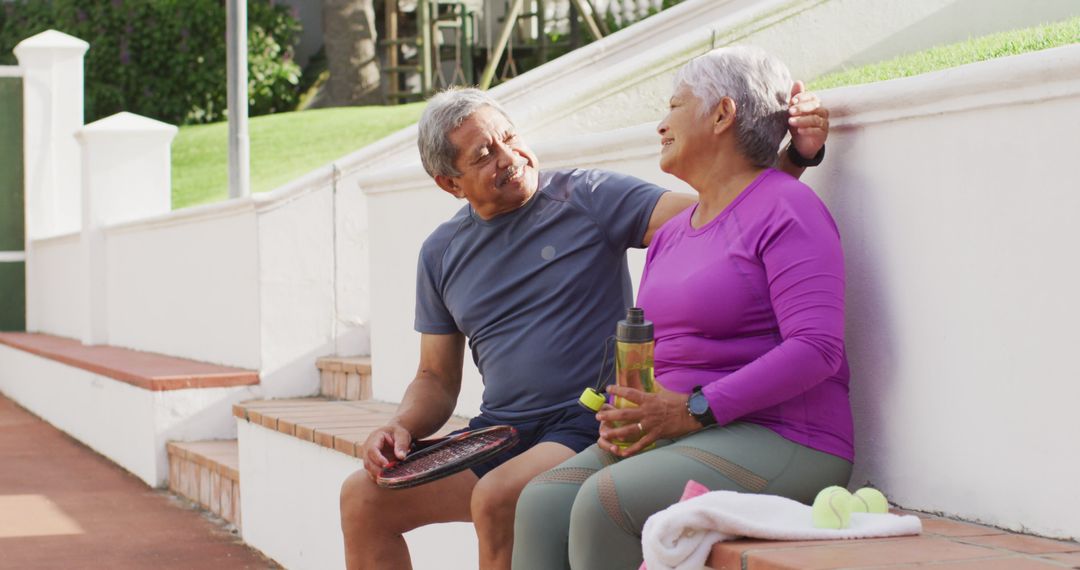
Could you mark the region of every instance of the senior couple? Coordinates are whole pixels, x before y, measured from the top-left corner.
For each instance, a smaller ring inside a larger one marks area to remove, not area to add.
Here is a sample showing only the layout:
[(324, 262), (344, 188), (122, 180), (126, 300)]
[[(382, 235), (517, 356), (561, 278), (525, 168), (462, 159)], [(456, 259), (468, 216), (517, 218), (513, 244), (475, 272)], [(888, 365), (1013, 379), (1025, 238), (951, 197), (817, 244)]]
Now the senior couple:
[[(691, 61), (678, 72), (668, 114), (659, 125), (661, 169), (689, 183), (698, 196), (675, 194), (633, 177), (597, 170), (544, 171), (501, 108), (479, 90), (443, 91), (430, 100), (418, 127), (422, 164), (441, 189), (468, 202), (452, 219), (438, 227), (423, 244), (418, 262), (415, 327), (421, 334), (419, 368), (391, 422), (370, 434), (363, 456), (365, 468), (346, 479), (341, 492), (341, 515), (348, 568), (402, 569), (411, 567), (403, 532), (434, 522), (473, 521), (483, 569), (629, 569), (642, 563), (641, 531), (647, 517), (677, 501), (688, 479), (714, 489), (776, 494), (807, 502), (823, 487), (848, 483), (853, 455), (847, 367), (843, 341), (844, 277), (840, 238), (830, 214), (812, 190), (797, 180), (803, 167), (820, 161), (828, 128), (827, 112), (775, 58), (752, 47), (718, 48)], [(373, 476), (392, 459), (403, 457), (413, 440), (431, 435), (449, 419), (459, 394), (466, 341), (485, 382), (480, 414), (469, 426), (516, 425), (522, 440), (517, 447), (478, 467), (408, 490), (377, 488)], [(613, 387), (608, 391), (638, 404), (636, 408), (585, 411), (575, 401), (596, 373), (601, 346), (633, 301), (625, 251), (649, 246), (637, 302), (656, 326), (656, 377), (664, 389), (655, 395)], [(785, 152), (779, 146), (789, 129), (793, 140)], [(611, 442), (636, 439), (626, 450)]]

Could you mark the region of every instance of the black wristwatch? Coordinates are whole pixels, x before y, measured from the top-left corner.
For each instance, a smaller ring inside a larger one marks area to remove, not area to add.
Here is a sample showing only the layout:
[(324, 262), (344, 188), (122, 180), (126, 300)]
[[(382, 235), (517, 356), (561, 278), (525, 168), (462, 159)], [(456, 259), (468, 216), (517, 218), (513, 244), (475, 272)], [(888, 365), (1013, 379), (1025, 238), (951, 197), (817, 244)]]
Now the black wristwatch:
[(717, 422), (702, 391), (702, 386), (696, 386), (691, 393), (687, 402), (687, 407), (688, 413), (704, 427), (715, 425)]
[(809, 159), (805, 158), (797, 151), (793, 145), (789, 143), (786, 152), (789, 160), (795, 165), (802, 168), (813, 167), (820, 165), (825, 155), (825, 146), (824, 144), (815, 156)]

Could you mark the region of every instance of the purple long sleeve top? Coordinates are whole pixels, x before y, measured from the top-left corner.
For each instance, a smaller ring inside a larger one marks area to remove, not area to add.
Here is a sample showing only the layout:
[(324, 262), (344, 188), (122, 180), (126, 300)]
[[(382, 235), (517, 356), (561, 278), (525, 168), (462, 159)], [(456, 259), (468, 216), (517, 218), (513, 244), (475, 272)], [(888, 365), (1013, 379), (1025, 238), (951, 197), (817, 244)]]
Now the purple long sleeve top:
[(766, 170), (714, 219), (697, 230), (690, 225), (695, 206), (672, 219), (656, 233), (650, 245), (637, 301), (656, 328), (655, 362), (657, 378), (666, 389), (686, 394), (700, 384), (719, 425), (741, 420), (767, 427), (788, 440), (853, 461), (853, 430), (848, 388), (849, 372), (844, 346), (844, 274), (842, 250), (837, 226), (823, 203), (809, 187), (780, 171)]

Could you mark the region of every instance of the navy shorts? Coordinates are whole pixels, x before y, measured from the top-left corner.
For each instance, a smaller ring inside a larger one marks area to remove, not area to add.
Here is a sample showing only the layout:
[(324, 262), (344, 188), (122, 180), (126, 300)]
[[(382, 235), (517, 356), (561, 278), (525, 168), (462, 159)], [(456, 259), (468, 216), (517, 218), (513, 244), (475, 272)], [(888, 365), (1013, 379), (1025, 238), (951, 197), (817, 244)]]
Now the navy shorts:
[(594, 412), (577, 405), (572, 405), (529, 420), (513, 421), (496, 421), (482, 414), (471, 419), (467, 429), (478, 429), (498, 425), (511, 425), (518, 430), (519, 441), (515, 446), (500, 453), (490, 460), (472, 467), (472, 471), (480, 478), (500, 465), (542, 442), (553, 442), (565, 445), (577, 454), (598, 441), (599, 423), (595, 418)]

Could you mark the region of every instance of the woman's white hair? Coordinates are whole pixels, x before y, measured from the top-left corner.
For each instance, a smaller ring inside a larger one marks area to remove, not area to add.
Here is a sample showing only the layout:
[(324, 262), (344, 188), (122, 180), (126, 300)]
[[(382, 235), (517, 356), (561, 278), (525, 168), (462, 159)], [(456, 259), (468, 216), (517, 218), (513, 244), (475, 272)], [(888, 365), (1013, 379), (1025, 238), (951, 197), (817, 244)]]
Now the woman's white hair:
[(758, 166), (770, 166), (774, 164), (779, 146), (787, 131), (788, 103), (793, 82), (789, 70), (781, 61), (759, 48), (748, 46), (735, 46), (715, 49), (691, 60), (678, 71), (675, 78), (675, 87), (685, 84), (702, 103), (703, 115), (711, 113), (725, 96), (736, 102), (735, 139), (740, 150)]
[(454, 166), (459, 151), (449, 139), (450, 133), (480, 108), (489, 107), (499, 112), (513, 125), (511, 119), (498, 103), (483, 91), (473, 88), (453, 87), (436, 94), (429, 99), (418, 125), (418, 146), (423, 167), (430, 176), (444, 175), (453, 177), (462, 175)]

